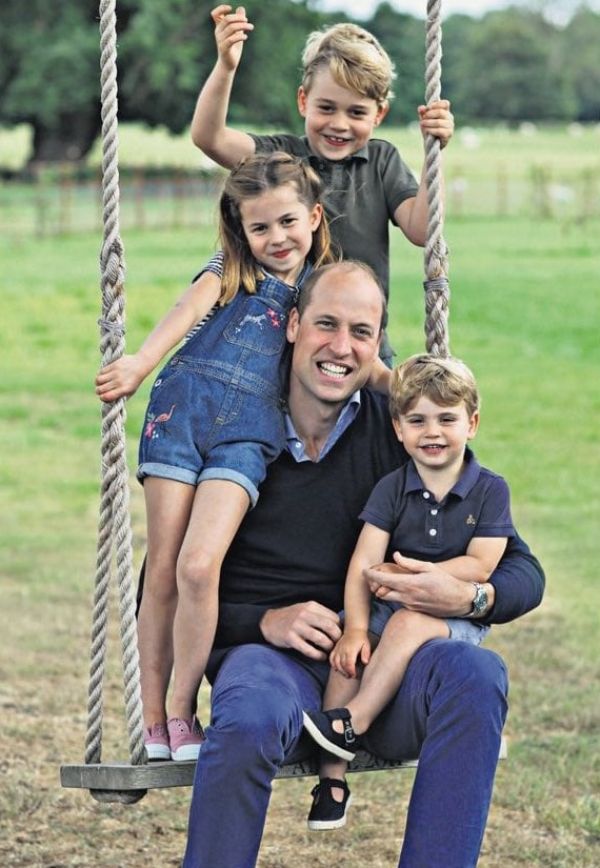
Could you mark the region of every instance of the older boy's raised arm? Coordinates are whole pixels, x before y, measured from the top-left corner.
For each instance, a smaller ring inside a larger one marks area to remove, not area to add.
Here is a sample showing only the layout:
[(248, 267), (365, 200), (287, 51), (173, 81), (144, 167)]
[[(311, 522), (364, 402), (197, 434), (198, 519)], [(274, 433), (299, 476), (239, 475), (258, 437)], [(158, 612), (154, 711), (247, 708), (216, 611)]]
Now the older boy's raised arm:
[(234, 168), (242, 158), (255, 153), (255, 143), (250, 135), (227, 126), (227, 116), (233, 83), (248, 33), (254, 26), (248, 21), (243, 7), (238, 7), (233, 13), (231, 5), (220, 5), (210, 12), (215, 28), (215, 36), (218, 53), (217, 61), (198, 98), (191, 125), (191, 134), (194, 144), (207, 155), (225, 168)]
[[(394, 217), (396, 223), (411, 242), (416, 245), (422, 246), (426, 243), (428, 216), (427, 187), (424, 166), (418, 191), (416, 196), (404, 200), (397, 208)], [(421, 131), (424, 137), (429, 134), (439, 138), (442, 149), (446, 146), (453, 134), (454, 128), (453, 116), (450, 110), (450, 103), (446, 100), (440, 100), (432, 103), (428, 106), (419, 106), (418, 112)]]

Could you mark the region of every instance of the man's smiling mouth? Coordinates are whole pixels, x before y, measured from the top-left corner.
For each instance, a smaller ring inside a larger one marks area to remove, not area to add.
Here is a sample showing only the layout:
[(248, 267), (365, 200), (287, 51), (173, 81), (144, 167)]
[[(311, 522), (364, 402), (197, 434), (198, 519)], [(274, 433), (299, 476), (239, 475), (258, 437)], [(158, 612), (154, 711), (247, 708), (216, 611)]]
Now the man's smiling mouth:
[(347, 375), (352, 370), (349, 366), (327, 362), (318, 362), (317, 365), (320, 371), (321, 371), (328, 376), (337, 379), (341, 379)]

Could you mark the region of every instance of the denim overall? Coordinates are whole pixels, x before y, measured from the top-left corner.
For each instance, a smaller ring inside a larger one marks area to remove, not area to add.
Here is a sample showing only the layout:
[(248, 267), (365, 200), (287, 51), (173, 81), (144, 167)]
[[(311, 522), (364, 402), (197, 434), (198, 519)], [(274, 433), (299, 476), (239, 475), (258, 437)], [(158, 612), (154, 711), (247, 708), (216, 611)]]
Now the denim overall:
[[(256, 294), (248, 294), (241, 288), (230, 303), (218, 309), (169, 361), (158, 376), (152, 389), (140, 441), (138, 479), (150, 476), (170, 479), (194, 485), (205, 479), (226, 479), (245, 487), (253, 506), (258, 498), (258, 487), (266, 475), (266, 466), (278, 456), (286, 443), (280, 397), (280, 364), (286, 345), (286, 328), (289, 310), (296, 301), (297, 290), (267, 274), (257, 284)], [(306, 265), (298, 281), (303, 280), (311, 269)]]

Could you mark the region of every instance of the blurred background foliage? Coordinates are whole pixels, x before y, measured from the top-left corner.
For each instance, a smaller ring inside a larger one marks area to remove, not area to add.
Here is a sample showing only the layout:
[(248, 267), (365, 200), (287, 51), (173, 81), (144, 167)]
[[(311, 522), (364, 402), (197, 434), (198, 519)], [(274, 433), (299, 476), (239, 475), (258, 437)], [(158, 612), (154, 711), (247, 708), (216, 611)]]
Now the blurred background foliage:
[[(515, 124), (521, 121), (598, 121), (600, 117), (600, 15), (582, 3), (562, 25), (547, 19), (543, 3), (530, 2), (491, 12), (478, 19), (457, 13), (444, 20), (444, 95), (451, 100), (458, 124), (500, 121)], [(99, 72), (98, 3), (94, 0), (28, 1), (26, 16), (19, 0), (6, 0), (0, 6), (0, 126), (27, 124), (33, 129), (30, 161), (79, 160), (88, 153), (99, 133)], [(117, 7), (119, 35), (119, 108), (122, 119), (154, 126), (160, 124), (177, 134), (189, 124), (198, 92), (213, 65), (216, 56), (210, 12), (215, 0), (119, 0)], [(301, 48), (309, 31), (345, 19), (345, 15), (323, 13), (318, 0), (274, 0), (252, 3), (245, 5), (255, 28), (244, 51), (243, 72), (235, 81), (230, 114), (233, 123), (299, 131), (294, 95), (299, 82)], [(415, 108), (423, 99), (424, 53), (424, 21), (394, 9), (389, 3), (382, 2), (369, 20), (360, 22), (380, 38), (397, 65), (397, 79), (388, 124), (397, 126), (415, 120)]]

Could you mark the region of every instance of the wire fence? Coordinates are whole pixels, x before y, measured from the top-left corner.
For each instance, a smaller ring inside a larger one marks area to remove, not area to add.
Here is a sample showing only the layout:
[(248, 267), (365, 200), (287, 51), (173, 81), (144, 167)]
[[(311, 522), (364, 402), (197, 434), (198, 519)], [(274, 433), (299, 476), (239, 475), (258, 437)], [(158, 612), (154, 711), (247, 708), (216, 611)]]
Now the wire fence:
[[(470, 218), (527, 216), (540, 219), (582, 222), (600, 216), (600, 167), (558, 172), (552, 166), (533, 163), (518, 176), (512, 175), (507, 165), (501, 164), (489, 168), (484, 177), (466, 168), (454, 166), (446, 174), (447, 217)], [(4, 179), (0, 184), (0, 232), (7, 237), (45, 237), (100, 231), (102, 212), (100, 177), (81, 176), (70, 164), (46, 171), (37, 169), (27, 181)], [(121, 224), (123, 229), (163, 229), (183, 227), (217, 227), (216, 203), (222, 184), (223, 173), (205, 174), (177, 171), (159, 173), (155, 170), (138, 169), (121, 176)]]

